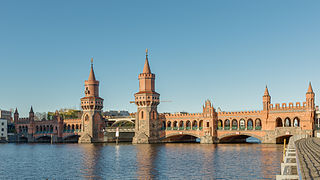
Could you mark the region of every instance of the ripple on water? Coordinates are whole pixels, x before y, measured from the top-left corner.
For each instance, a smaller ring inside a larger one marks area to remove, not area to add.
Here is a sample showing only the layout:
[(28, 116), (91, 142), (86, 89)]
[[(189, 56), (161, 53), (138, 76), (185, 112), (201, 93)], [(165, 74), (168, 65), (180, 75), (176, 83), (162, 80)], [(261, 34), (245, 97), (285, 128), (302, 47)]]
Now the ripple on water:
[(111, 144), (106, 145), (100, 144), (87, 144), (83, 145), (75, 144), (0, 144), (0, 179), (105, 179), (275, 179), (275, 175), (279, 173), (282, 146), (273, 144), (223, 144), (213, 145), (191, 144), (178, 144), (139, 145), (123, 144), (118, 146)]

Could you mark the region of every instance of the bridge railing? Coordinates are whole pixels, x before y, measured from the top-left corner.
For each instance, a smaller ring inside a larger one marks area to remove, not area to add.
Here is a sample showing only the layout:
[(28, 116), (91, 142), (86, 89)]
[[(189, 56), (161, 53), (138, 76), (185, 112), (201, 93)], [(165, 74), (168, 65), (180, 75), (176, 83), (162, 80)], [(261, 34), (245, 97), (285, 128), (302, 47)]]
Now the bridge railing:
[[(179, 131), (184, 130), (201, 130), (204, 128), (202, 127), (167, 127), (166, 130), (181, 130)], [(164, 130), (163, 127), (162, 130)]]
[(263, 128), (260, 126), (252, 127), (254, 126), (248, 126), (247, 128), (244, 126), (237, 127), (233, 126), (232, 127), (228, 126), (224, 126), (226, 127), (217, 127), (217, 130), (260, 130)]

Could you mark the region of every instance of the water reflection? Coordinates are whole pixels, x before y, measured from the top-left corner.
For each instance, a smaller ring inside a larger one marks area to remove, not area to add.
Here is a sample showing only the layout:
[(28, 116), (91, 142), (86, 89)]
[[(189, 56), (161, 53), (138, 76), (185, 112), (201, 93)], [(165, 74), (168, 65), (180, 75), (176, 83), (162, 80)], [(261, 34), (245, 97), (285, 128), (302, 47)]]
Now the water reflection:
[(104, 145), (102, 144), (92, 145), (94, 144), (83, 145), (75, 144), (71, 145), (67, 144), (56, 145), (44, 144), (28, 144), (22, 145), (6, 144), (0, 146), (0, 157), (3, 161), (0, 164), (0, 179), (77, 179), (275, 179), (275, 175), (279, 172), (282, 146), (273, 144), (223, 144), (213, 145), (191, 144), (173, 144), (145, 145), (121, 144), (118, 146), (111, 144)]

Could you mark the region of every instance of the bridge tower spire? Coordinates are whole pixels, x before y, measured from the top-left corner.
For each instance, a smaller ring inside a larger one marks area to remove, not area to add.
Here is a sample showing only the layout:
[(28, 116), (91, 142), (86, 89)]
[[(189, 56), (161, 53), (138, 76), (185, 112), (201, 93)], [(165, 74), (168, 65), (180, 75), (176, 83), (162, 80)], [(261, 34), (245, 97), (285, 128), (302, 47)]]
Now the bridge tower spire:
[(269, 93), (268, 87), (266, 86), (263, 98), (263, 109), (264, 111), (268, 111), (269, 110), (269, 106), (271, 103), (271, 97)]
[(309, 84), (308, 90), (306, 94), (306, 97), (307, 107), (314, 110), (315, 106), (315, 92), (314, 94), (313, 89), (310, 81)]
[(133, 139), (133, 143), (136, 144), (157, 143), (159, 139), (159, 132), (161, 127), (158, 114), (157, 107), (160, 103), (160, 94), (155, 91), (155, 74), (152, 74), (150, 69), (148, 57), (148, 50), (146, 50), (146, 57), (144, 66), (143, 71), (139, 76), (139, 92), (135, 94), (135, 103), (138, 107), (137, 109), (135, 127), (135, 135)]
[(104, 123), (102, 115), (103, 101), (103, 100), (99, 95), (99, 81), (96, 80), (93, 67), (93, 58), (91, 58), (91, 66), (90, 73), (88, 78), (89, 79), (85, 81), (85, 97), (81, 98), (81, 107), (83, 111), (83, 113), (81, 119), (81, 135), (79, 139), (79, 143), (86, 143), (99, 142), (103, 141), (103, 133)]

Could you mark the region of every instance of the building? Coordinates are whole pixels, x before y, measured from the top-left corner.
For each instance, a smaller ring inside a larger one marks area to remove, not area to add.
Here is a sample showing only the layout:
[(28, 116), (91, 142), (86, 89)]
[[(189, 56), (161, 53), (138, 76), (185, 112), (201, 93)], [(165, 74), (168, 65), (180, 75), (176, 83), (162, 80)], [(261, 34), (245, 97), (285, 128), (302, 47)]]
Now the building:
[(12, 120), (12, 112), (10, 111), (4, 110), (0, 110), (0, 119), (5, 119), (9, 121), (7, 122), (11, 122)]
[(7, 142), (8, 140), (8, 132), (7, 134), (8, 120), (6, 119), (0, 119), (0, 142)]

